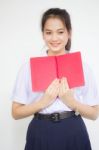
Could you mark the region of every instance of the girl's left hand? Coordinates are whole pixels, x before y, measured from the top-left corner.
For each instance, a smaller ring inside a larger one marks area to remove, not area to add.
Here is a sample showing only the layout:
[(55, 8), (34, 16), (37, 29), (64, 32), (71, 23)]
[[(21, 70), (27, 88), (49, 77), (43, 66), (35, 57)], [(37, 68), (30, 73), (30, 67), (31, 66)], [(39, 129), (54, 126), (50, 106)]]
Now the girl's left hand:
[(64, 76), (60, 81), (59, 93), (58, 97), (59, 95), (59, 97), (63, 102), (65, 104), (72, 109), (74, 109), (75, 105), (74, 107), (75, 102), (76, 102), (74, 97), (74, 93), (73, 89), (70, 89), (66, 78)]

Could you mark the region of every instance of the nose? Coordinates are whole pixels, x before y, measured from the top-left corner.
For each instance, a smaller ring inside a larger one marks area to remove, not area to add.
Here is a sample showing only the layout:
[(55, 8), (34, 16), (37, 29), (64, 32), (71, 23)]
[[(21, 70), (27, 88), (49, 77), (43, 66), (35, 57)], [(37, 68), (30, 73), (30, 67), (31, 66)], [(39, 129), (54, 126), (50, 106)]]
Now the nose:
[(52, 35), (52, 41), (57, 41), (58, 38), (56, 34), (54, 32)]

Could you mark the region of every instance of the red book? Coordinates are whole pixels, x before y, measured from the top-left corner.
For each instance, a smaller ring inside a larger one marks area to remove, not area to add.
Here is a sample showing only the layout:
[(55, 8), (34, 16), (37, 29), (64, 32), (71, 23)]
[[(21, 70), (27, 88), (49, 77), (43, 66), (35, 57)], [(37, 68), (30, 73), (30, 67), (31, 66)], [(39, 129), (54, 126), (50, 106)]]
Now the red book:
[(81, 57), (81, 53), (79, 52), (74, 52), (72, 53), (68, 53), (63, 55), (55, 56), (50, 56), (38, 57), (34, 57), (30, 58), (31, 77), (32, 86), (32, 90), (35, 91), (44, 91), (51, 83), (55, 78), (59, 78), (66, 77), (70, 88), (76, 87), (84, 85), (84, 77), (82, 63)]

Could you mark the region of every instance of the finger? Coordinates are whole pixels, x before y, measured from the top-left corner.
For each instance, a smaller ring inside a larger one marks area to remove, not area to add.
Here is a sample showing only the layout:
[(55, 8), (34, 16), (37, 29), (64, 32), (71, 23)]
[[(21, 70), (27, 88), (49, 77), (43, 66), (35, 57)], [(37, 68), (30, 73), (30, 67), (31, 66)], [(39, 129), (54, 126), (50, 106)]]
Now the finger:
[(56, 79), (55, 80), (54, 79), (48, 87), (47, 90), (49, 90), (53, 88), (51, 87), (55, 85), (58, 84), (59, 81), (60, 80)]
[(63, 87), (63, 81), (61, 80), (59, 88), (59, 95), (62, 95), (64, 90)]
[(57, 87), (51, 89), (50, 91), (50, 95), (55, 99), (58, 95), (59, 91), (59, 86), (55, 86)]
[(49, 94), (54, 95), (56, 95), (57, 91), (58, 93), (59, 85), (59, 81), (54, 82), (51, 86), (50, 86), (48, 90)]
[(69, 87), (68, 82), (66, 77), (65, 77), (62, 79), (63, 85), (65, 88), (65, 89), (69, 89)]
[(63, 77), (61, 80), (61, 89), (62, 93), (64, 93), (66, 89), (66, 87), (65, 82)]

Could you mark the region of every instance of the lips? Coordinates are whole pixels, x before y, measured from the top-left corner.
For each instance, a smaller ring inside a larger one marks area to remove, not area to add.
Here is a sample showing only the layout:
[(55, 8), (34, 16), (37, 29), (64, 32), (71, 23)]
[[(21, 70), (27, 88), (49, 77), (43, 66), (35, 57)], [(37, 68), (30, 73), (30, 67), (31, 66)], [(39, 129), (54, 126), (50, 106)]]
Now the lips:
[(51, 43), (52, 46), (55, 47), (59, 46), (61, 44), (59, 43)]

